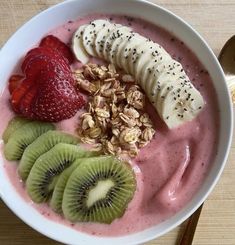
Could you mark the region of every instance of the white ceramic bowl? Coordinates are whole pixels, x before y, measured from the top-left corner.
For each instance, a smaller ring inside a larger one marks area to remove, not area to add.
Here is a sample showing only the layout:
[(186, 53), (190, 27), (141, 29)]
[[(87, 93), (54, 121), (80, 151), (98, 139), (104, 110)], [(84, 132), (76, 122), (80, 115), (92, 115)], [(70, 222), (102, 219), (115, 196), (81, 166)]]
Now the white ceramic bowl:
[(218, 153), (208, 175), (200, 189), (189, 203), (177, 214), (166, 221), (160, 224), (138, 233), (120, 237), (110, 238), (92, 236), (78, 232), (68, 227), (53, 222), (45, 218), (23, 200), (16, 192), (14, 188), (8, 180), (3, 168), (3, 161), (0, 155), (0, 193), (3, 200), (14, 213), (18, 216), (26, 223), (41, 233), (51, 238), (67, 244), (79, 245), (96, 244), (100, 244), (104, 245), (109, 244), (115, 245), (122, 244), (140, 244), (160, 236), (169, 231), (181, 223), (193, 213), (201, 204), (206, 198), (213, 188), (218, 180), (225, 165), (231, 142), (232, 134), (232, 107), (222, 70), (214, 54), (200, 35), (196, 32), (186, 23), (172, 13), (160, 7), (145, 1), (137, 0), (85, 0), (70, 0), (57, 5), (41, 13), (33, 18), (16, 32), (5, 45), (0, 52), (0, 91), (3, 90), (12, 71), (21, 57), (50, 30), (70, 20), (86, 14), (96, 12), (122, 14), (136, 16), (152, 22), (172, 32), (184, 42), (198, 57), (210, 74), (217, 92), (221, 115), (220, 116), (220, 129)]

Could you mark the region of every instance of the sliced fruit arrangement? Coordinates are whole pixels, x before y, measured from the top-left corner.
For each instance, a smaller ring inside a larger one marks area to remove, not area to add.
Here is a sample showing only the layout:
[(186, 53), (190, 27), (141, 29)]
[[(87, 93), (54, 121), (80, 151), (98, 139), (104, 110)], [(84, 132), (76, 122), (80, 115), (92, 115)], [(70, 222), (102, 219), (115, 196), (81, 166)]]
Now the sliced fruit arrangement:
[(128, 164), (123, 162), (112, 156), (105, 156), (93, 158), (83, 159), (78, 166), (72, 173), (69, 178), (66, 185), (63, 196), (62, 207), (63, 212), (66, 218), (73, 222), (79, 221), (86, 222), (90, 221), (104, 223), (111, 223), (114, 219), (122, 216), (128, 204), (133, 197), (136, 187), (136, 181), (133, 172)]
[(24, 152), (24, 151), (27, 147), (29, 145), (36, 139), (41, 135), (46, 132), (55, 128), (53, 124), (49, 123), (42, 123), (38, 121), (32, 121), (23, 125), (17, 129), (11, 134), (9, 139), (5, 146), (4, 151), (4, 152), (6, 159), (11, 161), (14, 160), (20, 160)]
[(47, 152), (38, 158), (33, 165), (28, 177), (26, 181), (26, 188), (29, 195), (34, 202), (40, 203), (45, 201), (49, 198), (54, 187), (54, 184), (59, 174), (61, 173), (68, 167), (78, 158), (90, 157), (98, 154), (96, 153), (98, 152), (88, 151), (82, 148), (77, 145), (73, 145), (64, 143), (59, 143), (56, 145)]
[(73, 39), (73, 50), (77, 59), (84, 63), (88, 61), (90, 55), (104, 59), (134, 76), (135, 80), (139, 83), (147, 95), (160, 116), (165, 122), (169, 128), (173, 128), (179, 126), (188, 121), (190, 121), (196, 117), (202, 109), (204, 105), (204, 101), (202, 96), (199, 91), (195, 88), (186, 74), (181, 64), (176, 61), (166, 52), (162, 46), (134, 32), (128, 27), (112, 23), (106, 20), (95, 20), (89, 24), (79, 27), (75, 33)]
[(85, 104), (82, 96), (78, 92), (71, 72), (70, 65), (73, 61), (73, 54), (69, 47), (57, 38), (51, 35), (50, 35), (42, 39), (40, 46), (29, 51), (26, 55), (21, 66), (21, 69), (24, 76), (18, 75), (13, 75), (9, 80), (9, 90), (11, 94), (11, 99), (10, 99), (13, 110), (18, 114), (30, 119), (52, 122), (56, 122), (70, 118)]
[(4, 133), (4, 138), (5, 146), (4, 150), (5, 156), (8, 160), (20, 160), (18, 170), (19, 174), (26, 183), (26, 190), (33, 201), (37, 203), (47, 202), (48, 201), (53, 210), (64, 215), (64, 217), (72, 222), (91, 222), (110, 223), (123, 215), (136, 190), (136, 182), (134, 173), (129, 164), (120, 160), (113, 156), (101, 156), (99, 152), (86, 149), (80, 146), (77, 138), (69, 134), (60, 131), (56, 131), (54, 125), (50, 123), (36, 121), (32, 121), (19, 117), (15, 117), (9, 123)]
[(18, 170), (20, 177), (24, 180), (26, 180), (34, 164), (38, 158), (49, 150), (53, 147), (59, 143), (64, 143), (71, 144), (75, 145), (79, 143), (79, 142), (78, 138), (66, 133), (59, 131), (54, 130), (54, 131), (51, 130), (47, 132), (38, 137), (35, 141), (28, 146), (25, 150), (20, 161)]

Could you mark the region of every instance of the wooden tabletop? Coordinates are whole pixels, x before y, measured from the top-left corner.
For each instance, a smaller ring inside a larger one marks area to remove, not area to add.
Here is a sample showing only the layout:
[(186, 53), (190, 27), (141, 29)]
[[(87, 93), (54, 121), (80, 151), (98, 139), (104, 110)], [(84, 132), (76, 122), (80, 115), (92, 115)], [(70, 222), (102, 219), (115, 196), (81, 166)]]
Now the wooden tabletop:
[[(220, 180), (216, 187), (205, 203), (202, 212), (196, 232), (193, 245), (204, 245), (208, 244), (215, 245), (235, 244), (235, 148), (235, 136), (233, 143), (228, 162)], [(207, 41), (217, 55), (225, 42), (229, 37), (235, 34), (235, 20), (234, 16), (235, 6), (235, 0), (150, 0), (174, 12), (192, 25)], [(26, 21), (36, 14), (52, 5), (62, 1), (56, 0), (0, 0), (0, 46), (2, 46), (11, 35)], [(18, 245), (22, 244), (27, 245), (55, 245), (60, 244), (41, 235), (26, 225), (20, 220), (0, 201), (0, 245)], [(171, 245), (176, 244), (184, 229), (185, 223), (179, 227), (160, 238), (146, 244), (150, 245)]]

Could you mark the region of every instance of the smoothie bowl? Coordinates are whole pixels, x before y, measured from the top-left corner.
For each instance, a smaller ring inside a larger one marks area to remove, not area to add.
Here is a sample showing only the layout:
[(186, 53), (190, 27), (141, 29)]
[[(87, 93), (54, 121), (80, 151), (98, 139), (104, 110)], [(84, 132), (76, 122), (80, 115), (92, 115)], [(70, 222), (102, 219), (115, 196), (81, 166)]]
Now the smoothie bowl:
[(69, 244), (139, 244), (162, 235), (177, 226), (193, 213), (206, 198), (216, 183), (224, 167), (231, 142), (232, 132), (232, 115), (231, 104), (223, 73), (213, 53), (200, 36), (184, 22), (173, 14), (159, 7), (144, 1), (112, 1), (108, 0), (90, 1), (82, 1), (76, 0), (63, 3), (51, 8), (35, 17), (14, 34), (2, 49), (0, 55), (1, 73), (1, 95), (0, 99), (1, 117), (0, 133), (1, 139), (0, 186), (1, 198), (22, 220), (41, 233), (56, 240)]

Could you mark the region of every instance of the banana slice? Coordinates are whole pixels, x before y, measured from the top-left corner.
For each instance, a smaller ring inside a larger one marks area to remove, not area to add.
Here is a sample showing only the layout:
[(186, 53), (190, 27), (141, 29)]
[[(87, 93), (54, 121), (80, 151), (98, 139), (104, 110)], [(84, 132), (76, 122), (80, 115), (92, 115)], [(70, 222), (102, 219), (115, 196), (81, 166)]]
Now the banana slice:
[(128, 31), (128, 32), (132, 31), (128, 27), (119, 25), (115, 25), (115, 27), (108, 35), (105, 41), (103, 51), (103, 55), (104, 59), (109, 60), (109, 55), (111, 54), (112, 46), (112, 45), (115, 40), (120, 38), (124, 33)]
[(134, 71), (136, 75), (138, 82), (141, 78), (142, 80), (141, 75), (143, 72), (143, 68), (145, 69), (146, 66), (149, 60), (153, 60), (156, 65), (160, 65), (163, 61), (171, 59), (170, 55), (165, 51), (161, 48), (159, 47), (162, 47), (151, 41), (147, 40), (145, 45), (142, 46), (139, 52), (141, 52), (140, 56), (134, 67)]
[(83, 36), (83, 43), (84, 47), (88, 53), (92, 56), (97, 56), (95, 45), (95, 40), (97, 36), (97, 35), (100, 31), (100, 30), (108, 25), (110, 25), (110, 23), (108, 20), (104, 20), (100, 19), (102, 20), (97, 20), (93, 21), (88, 25), (87, 26), (84, 31)]
[(126, 40), (125, 46), (124, 46), (119, 55), (120, 65), (125, 71), (131, 74), (133, 74), (129, 72), (131, 71), (131, 70), (129, 58), (134, 53), (136, 53), (136, 45), (140, 44), (145, 42), (146, 39), (138, 34), (136, 32), (135, 35), (132, 36), (132, 38)]
[(109, 22), (110, 23), (106, 23), (99, 31), (96, 36), (95, 41), (95, 48), (97, 56), (101, 58), (104, 58), (103, 51), (104, 49), (104, 45), (107, 38), (109, 34), (115, 27), (115, 25)]
[(200, 93), (192, 84), (182, 85), (179, 83), (175, 85), (174, 84), (174, 88), (168, 92), (162, 102), (162, 110), (158, 112), (161, 117), (165, 122), (169, 128), (175, 128), (188, 121), (190, 121), (196, 117), (204, 106), (204, 102), (203, 98)]
[(142, 87), (144, 87), (144, 89), (150, 100), (153, 101), (155, 100), (154, 96), (155, 96), (159, 89), (159, 85), (156, 83), (158, 82), (157, 78), (159, 75), (160, 69), (162, 70), (164, 66), (162, 65), (156, 65), (155, 62), (153, 66), (149, 63), (148, 62), (145, 66), (146, 68), (142, 70), (141, 80), (147, 82), (142, 82)]
[(84, 30), (87, 26), (88, 25), (83, 25), (78, 28), (78, 29), (74, 34), (72, 40), (72, 49), (74, 54), (76, 58), (84, 64), (86, 64), (89, 60), (89, 55), (86, 51), (83, 45), (83, 40), (82, 35), (83, 37)]
[(126, 35), (122, 38), (122, 42), (119, 45), (116, 52), (116, 57), (114, 57), (115, 61), (114, 63), (120, 68), (124, 68), (122, 66), (122, 59), (124, 59), (123, 55), (122, 57), (122, 52), (125, 48), (128, 41), (128, 40), (130, 41), (135, 35), (135, 33), (129, 32), (131, 33), (126, 33)]
[(116, 62), (116, 58), (117, 54), (118, 51), (120, 46), (122, 45), (124, 40), (131, 35), (131, 31), (130, 28), (124, 27), (120, 27), (119, 29), (118, 27), (119, 33), (119, 37), (115, 38), (113, 41), (111, 45), (111, 49), (109, 54), (108, 55), (108, 60), (115, 65), (118, 66)]

